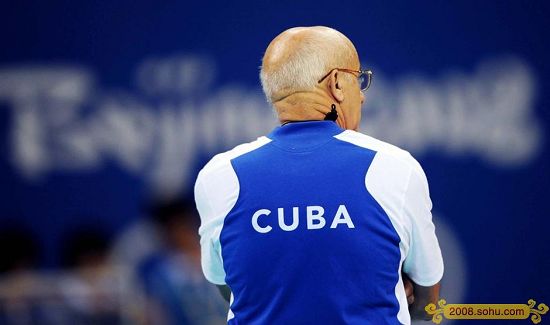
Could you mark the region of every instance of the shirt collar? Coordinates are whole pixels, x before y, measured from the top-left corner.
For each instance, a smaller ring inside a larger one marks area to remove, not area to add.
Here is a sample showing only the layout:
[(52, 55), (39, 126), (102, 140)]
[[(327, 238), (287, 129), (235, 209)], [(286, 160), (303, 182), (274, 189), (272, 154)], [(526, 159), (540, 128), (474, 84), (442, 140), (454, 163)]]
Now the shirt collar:
[(273, 144), (282, 147), (287, 147), (291, 149), (309, 148), (310, 147), (321, 145), (331, 140), (336, 135), (345, 131), (332, 121), (302, 121), (298, 122), (292, 122), (275, 128), (267, 137), (273, 140)]

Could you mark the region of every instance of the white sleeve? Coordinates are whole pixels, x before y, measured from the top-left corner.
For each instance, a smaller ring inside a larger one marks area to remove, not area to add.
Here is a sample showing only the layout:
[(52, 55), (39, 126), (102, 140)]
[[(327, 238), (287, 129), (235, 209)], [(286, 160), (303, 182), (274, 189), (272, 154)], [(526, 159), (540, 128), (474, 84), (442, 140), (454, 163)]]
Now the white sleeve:
[(436, 235), (431, 213), (432, 203), (429, 194), (427, 179), (420, 165), (415, 160), (416, 166), (411, 171), (410, 177), (403, 202), (403, 212), (405, 216), (410, 222), (410, 236), (409, 249), (403, 267), (403, 271), (417, 284), (423, 286), (431, 286), (437, 284), (442, 278), (444, 269), (442, 255)]
[(223, 227), (224, 219), (231, 210), (236, 202), (238, 197), (239, 187), (237, 177), (229, 161), (214, 160), (200, 172), (195, 185), (194, 191), (196, 204), (201, 220), (201, 225), (199, 229), (201, 252), (201, 264), (203, 272), (207, 280), (215, 284), (221, 285), (225, 284), (225, 273), (221, 251), (220, 234)]
[(206, 279), (215, 284), (221, 285), (225, 283), (226, 274), (224, 270), (220, 238), (225, 218), (236, 204), (240, 190), (239, 181), (231, 163), (231, 159), (249, 152), (269, 143), (270, 139), (266, 137), (260, 137), (255, 141), (240, 145), (229, 151), (215, 156), (199, 173), (195, 185), (195, 201), (201, 220), (199, 231), (201, 248), (201, 266)]

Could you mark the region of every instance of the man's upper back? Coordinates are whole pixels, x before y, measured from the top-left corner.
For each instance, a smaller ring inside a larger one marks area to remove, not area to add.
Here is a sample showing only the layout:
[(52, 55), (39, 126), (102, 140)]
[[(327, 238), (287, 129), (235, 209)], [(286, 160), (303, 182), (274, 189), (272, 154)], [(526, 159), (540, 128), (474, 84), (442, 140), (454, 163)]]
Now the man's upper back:
[(401, 266), (418, 285), (433, 285), (440, 280), (443, 270), (441, 255), (431, 220), (431, 206), (426, 179), (420, 166), (406, 151), (354, 131), (344, 131), (333, 122), (317, 121), (292, 123), (277, 128), (269, 135), (214, 157), (200, 173), (195, 186), (195, 195), (202, 222), (200, 230), (203, 268), (206, 277), (215, 284), (228, 284), (233, 294), (229, 316), (229, 323), (256, 324), (363, 324), (410, 323), (401, 276)]

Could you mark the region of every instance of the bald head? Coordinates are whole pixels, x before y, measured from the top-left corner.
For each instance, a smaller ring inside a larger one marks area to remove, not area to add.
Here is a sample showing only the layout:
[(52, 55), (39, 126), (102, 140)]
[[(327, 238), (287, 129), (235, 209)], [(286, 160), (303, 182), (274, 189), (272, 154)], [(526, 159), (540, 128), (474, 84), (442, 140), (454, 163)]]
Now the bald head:
[(269, 45), (263, 58), (260, 76), (263, 88), (267, 98), (272, 102), (296, 92), (312, 90), (316, 85), (318, 80), (331, 69), (338, 68), (358, 68), (358, 56), (355, 48), (351, 41), (344, 35), (336, 30), (328, 27), (317, 26), (315, 27), (299, 27), (288, 29), (277, 36)]

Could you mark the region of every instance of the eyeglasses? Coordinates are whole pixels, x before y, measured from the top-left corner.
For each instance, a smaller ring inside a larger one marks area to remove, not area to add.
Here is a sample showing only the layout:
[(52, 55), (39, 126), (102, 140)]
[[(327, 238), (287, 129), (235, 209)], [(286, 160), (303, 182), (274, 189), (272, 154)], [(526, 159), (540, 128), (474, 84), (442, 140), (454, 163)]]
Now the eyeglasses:
[(373, 72), (370, 70), (355, 70), (340, 68), (336, 68), (332, 69), (324, 76), (317, 82), (320, 83), (329, 76), (332, 72), (332, 71), (337, 70), (353, 74), (358, 74), (357, 76), (358, 82), (360, 86), (361, 91), (367, 91), (371, 85), (373, 76)]

